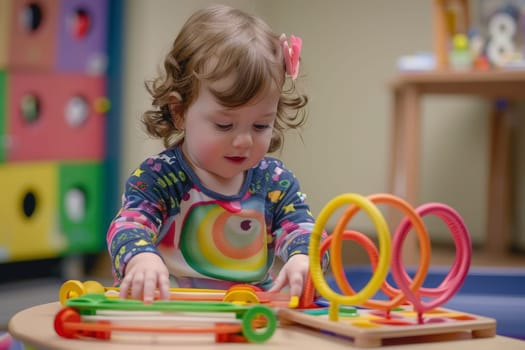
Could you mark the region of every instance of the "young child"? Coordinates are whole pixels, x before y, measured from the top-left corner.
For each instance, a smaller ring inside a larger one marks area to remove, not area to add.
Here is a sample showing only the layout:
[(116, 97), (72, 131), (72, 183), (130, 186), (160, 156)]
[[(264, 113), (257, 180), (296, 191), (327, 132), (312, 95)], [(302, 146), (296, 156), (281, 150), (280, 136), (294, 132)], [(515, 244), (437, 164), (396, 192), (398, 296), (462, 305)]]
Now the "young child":
[[(291, 295), (300, 296), (309, 267), (308, 244), (314, 220), (296, 178), (280, 161), (266, 155), (279, 149), (283, 140), (283, 131), (301, 126), (305, 120), (304, 108), (308, 97), (297, 92), (295, 86), (299, 63), (300, 39), (292, 36), (289, 44), (286, 38), (275, 35), (262, 20), (236, 9), (224, 6), (214, 6), (195, 12), (183, 26), (164, 62), (164, 73), (147, 86), (153, 100), (153, 109), (144, 113), (143, 120), (149, 135), (163, 139), (166, 150), (144, 161), (127, 180), (122, 206), (106, 233), (116, 284), (120, 284), (121, 296), (152, 302), (157, 289), (161, 300), (169, 297), (170, 275), (179, 287), (226, 289), (236, 283), (247, 283), (275, 292), (289, 285)], [(283, 260), (284, 264), (276, 279), (271, 272), (276, 256)]]

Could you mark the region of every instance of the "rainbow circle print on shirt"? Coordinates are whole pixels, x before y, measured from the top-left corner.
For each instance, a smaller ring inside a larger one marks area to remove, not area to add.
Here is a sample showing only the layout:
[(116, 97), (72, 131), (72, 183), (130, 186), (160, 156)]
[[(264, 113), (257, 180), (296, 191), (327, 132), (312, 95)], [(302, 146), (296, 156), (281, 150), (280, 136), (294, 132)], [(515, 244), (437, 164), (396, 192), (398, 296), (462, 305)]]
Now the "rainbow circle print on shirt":
[(187, 215), (183, 224), (180, 239), (180, 250), (186, 261), (194, 270), (206, 276), (219, 279), (241, 282), (252, 282), (261, 280), (267, 273), (267, 254), (266, 227), (263, 214), (255, 209), (245, 208), (238, 208), (233, 211), (229, 210), (217, 203), (207, 203), (192, 208)]

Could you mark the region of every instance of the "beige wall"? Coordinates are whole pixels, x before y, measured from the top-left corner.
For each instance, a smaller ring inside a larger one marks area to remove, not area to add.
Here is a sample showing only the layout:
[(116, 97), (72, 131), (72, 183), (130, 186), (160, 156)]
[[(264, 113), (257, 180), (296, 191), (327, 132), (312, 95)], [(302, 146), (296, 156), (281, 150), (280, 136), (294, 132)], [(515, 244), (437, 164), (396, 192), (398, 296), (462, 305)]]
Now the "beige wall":
[[(305, 76), (305, 87), (310, 97), (309, 120), (301, 137), (290, 133), (281, 156), (301, 180), (304, 191), (308, 194), (314, 213), (318, 213), (324, 204), (336, 195), (346, 192), (354, 192), (366, 195), (386, 191), (388, 164), (390, 99), (387, 87), (388, 81), (396, 75), (395, 63), (399, 56), (432, 49), (431, 36), (431, 1), (411, 0), (326, 0), (239, 0), (222, 2), (255, 12), (269, 22), (276, 32), (295, 33), (303, 38), (302, 72)], [(432, 97), (424, 101), (421, 202), (440, 201), (451, 205), (462, 214), (475, 241), (483, 241), (486, 208), (486, 199), (488, 134), (485, 102), (476, 98)], [(192, 11), (214, 1), (196, 0), (128, 0), (124, 97), (124, 136), (122, 172), (122, 183), (133, 168), (147, 156), (161, 150), (160, 142), (149, 140), (141, 130), (139, 116), (148, 106), (149, 100), (143, 86), (143, 81), (152, 77), (181, 25)], [(435, 239), (450, 239), (438, 222), (429, 222)], [(372, 226), (366, 218), (358, 216), (355, 229), (370, 231)], [(518, 195), (521, 213), (525, 211), (525, 192), (521, 186)], [(523, 176), (525, 169), (521, 160), (518, 175)], [(525, 148), (524, 142), (520, 142), (520, 150)], [(521, 135), (525, 132), (522, 124)]]

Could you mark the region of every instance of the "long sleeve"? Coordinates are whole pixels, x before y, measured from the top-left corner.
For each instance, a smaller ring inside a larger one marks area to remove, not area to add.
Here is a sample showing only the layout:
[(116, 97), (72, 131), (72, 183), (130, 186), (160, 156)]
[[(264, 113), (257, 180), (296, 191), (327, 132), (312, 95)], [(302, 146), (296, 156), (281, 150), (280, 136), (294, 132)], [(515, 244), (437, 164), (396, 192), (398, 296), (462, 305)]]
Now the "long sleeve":
[(122, 200), (121, 208), (109, 226), (106, 239), (109, 252), (112, 261), (114, 276), (117, 282), (122, 278), (127, 262), (135, 255), (144, 252), (152, 252), (160, 255), (157, 246), (162, 238), (163, 228), (169, 217), (173, 217), (179, 208), (178, 201), (183, 191), (182, 181), (178, 181), (178, 177), (184, 178), (184, 175), (180, 175), (180, 169), (175, 162), (174, 157), (169, 157), (164, 153), (159, 156), (148, 158), (128, 178)]
[[(292, 256), (296, 254), (308, 254), (308, 248), (311, 234), (314, 224), (314, 218), (306, 201), (306, 194), (301, 191), (299, 183), (297, 179), (291, 171), (285, 168), (279, 160), (273, 160), (268, 169), (270, 172), (270, 188), (268, 194), (268, 198), (271, 203), (273, 215), (273, 229), (276, 254), (281, 260), (286, 261)], [(323, 263), (324, 267), (328, 262), (328, 254)], [(323, 239), (327, 235), (323, 233)]]

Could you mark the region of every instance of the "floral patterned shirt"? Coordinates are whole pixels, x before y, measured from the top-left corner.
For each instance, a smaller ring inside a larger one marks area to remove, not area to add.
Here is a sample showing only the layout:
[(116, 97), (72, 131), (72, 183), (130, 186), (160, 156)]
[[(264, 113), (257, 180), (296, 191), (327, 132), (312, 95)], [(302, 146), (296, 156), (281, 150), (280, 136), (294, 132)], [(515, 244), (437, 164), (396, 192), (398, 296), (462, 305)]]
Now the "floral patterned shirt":
[(227, 196), (211, 191), (203, 186), (194, 172), (184, 159), (180, 146), (165, 151), (144, 161), (127, 180), (121, 208), (109, 227), (107, 234), (108, 249), (112, 260), (116, 285), (123, 276), (127, 262), (135, 255), (144, 252), (152, 252), (161, 256), (179, 287), (226, 289), (236, 283), (250, 283), (266, 289), (272, 285), (273, 277), (270, 272), (276, 256), (285, 262), (295, 254), (307, 254), (310, 234), (314, 221), (299, 185), (292, 172), (285, 168), (280, 160), (266, 156), (254, 167), (247, 171), (243, 186), (237, 195)]

